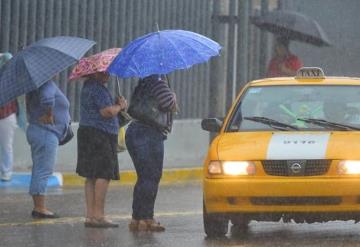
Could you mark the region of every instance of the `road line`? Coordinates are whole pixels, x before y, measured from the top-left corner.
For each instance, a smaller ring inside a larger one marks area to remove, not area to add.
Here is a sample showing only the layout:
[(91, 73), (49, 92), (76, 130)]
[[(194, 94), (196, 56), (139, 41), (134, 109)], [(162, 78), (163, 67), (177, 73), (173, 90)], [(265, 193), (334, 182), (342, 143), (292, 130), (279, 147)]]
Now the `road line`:
[[(64, 224), (70, 224), (83, 223), (84, 221), (84, 217), (64, 217), (56, 219), (36, 220), (25, 222), (18, 222), (0, 223), (0, 228), (3, 227), (30, 226), (43, 225)], [(186, 216), (201, 215), (203, 211), (186, 211), (184, 212), (166, 212), (156, 213), (155, 216), (158, 217), (169, 217)], [(128, 220), (132, 217), (128, 214), (124, 215), (109, 215), (108, 218), (112, 220)]]

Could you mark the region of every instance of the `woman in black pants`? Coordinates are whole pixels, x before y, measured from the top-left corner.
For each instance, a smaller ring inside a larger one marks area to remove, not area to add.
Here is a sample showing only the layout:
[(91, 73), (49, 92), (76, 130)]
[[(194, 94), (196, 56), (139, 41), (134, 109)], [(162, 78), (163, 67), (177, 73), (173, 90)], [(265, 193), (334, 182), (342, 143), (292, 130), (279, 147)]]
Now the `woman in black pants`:
[(144, 92), (153, 96), (156, 100), (159, 109), (164, 118), (166, 118), (167, 126), (162, 129), (150, 123), (135, 118), (130, 124), (127, 129), (125, 138), (128, 151), (134, 164), (137, 174), (137, 181), (133, 192), (132, 219), (128, 227), (132, 231), (165, 231), (164, 226), (154, 220), (154, 206), (160, 180), (162, 175), (164, 152), (164, 141), (172, 126), (172, 114), (176, 109), (176, 99), (175, 95), (171, 90), (167, 81), (157, 75), (152, 75), (140, 80), (136, 90), (140, 89)]

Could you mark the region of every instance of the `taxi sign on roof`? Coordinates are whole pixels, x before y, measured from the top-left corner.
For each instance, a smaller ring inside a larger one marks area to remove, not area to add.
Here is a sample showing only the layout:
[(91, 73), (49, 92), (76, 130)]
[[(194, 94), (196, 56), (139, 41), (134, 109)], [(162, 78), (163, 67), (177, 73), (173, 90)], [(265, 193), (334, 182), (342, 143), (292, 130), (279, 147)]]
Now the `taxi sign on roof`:
[(309, 78), (314, 79), (324, 79), (325, 77), (324, 73), (322, 69), (318, 67), (303, 67), (299, 69), (296, 74), (295, 79), (307, 79)]

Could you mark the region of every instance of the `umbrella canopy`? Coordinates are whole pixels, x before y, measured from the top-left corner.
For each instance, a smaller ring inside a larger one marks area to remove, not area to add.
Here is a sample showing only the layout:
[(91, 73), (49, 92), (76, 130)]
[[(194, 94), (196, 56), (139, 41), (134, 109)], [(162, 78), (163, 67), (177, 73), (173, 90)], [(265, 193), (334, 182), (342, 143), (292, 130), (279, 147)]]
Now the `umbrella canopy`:
[(254, 16), (250, 19), (252, 23), (262, 29), (273, 33), (282, 36), (286, 37), (290, 39), (312, 44), (318, 46), (329, 46), (330, 42), (326, 34), (319, 24), (314, 20), (307, 16), (297, 12), (288, 11), (280, 10), (276, 10), (267, 13), (261, 16)]
[(43, 39), (33, 44), (19, 52), (0, 69), (0, 106), (21, 95), (36, 89), (57, 74), (78, 61), (95, 43), (94, 41), (76, 37), (60, 36)]
[(92, 74), (96, 72), (102, 72), (106, 71), (108, 67), (113, 60), (119, 53), (121, 50), (121, 48), (112, 48), (93, 55), (88, 57), (82, 58), (74, 68), (69, 78), (70, 80), (77, 79), (84, 76)]
[(178, 69), (186, 69), (191, 67), (192, 65), (208, 61), (210, 57), (219, 55), (221, 47), (218, 43), (208, 38), (197, 33), (181, 30), (166, 30), (151, 33), (136, 39), (128, 44), (109, 66), (108, 71), (112, 74), (125, 78), (132, 77), (139, 77), (143, 78), (152, 74), (167, 74)]

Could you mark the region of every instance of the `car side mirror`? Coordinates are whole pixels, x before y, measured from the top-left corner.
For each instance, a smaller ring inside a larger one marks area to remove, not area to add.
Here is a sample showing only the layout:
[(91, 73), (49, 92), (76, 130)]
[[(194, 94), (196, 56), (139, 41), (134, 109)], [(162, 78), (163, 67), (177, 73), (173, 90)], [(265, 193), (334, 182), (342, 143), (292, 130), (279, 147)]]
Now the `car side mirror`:
[(221, 128), (223, 122), (216, 118), (206, 118), (208, 119), (204, 119), (201, 121), (201, 125), (202, 129), (207, 131), (214, 132), (219, 132)]

